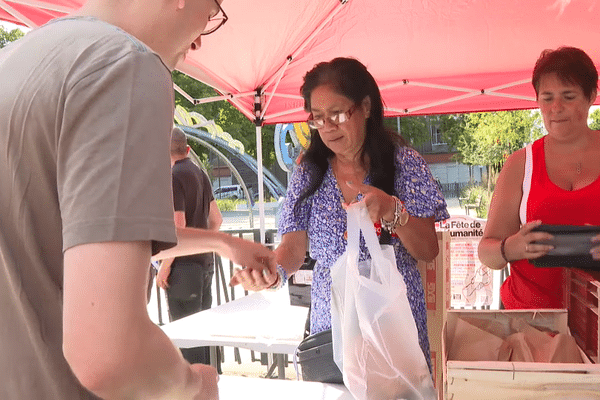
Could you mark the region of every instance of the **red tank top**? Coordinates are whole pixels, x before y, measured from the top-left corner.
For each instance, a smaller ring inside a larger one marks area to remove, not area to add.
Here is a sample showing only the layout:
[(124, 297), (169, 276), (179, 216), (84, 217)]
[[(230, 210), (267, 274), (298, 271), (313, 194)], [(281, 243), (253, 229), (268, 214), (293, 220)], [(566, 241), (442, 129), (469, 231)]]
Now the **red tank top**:
[[(544, 137), (532, 143), (532, 157), (531, 180), (526, 206), (526, 222), (539, 220), (547, 224), (574, 225), (600, 225), (600, 176), (591, 184), (578, 190), (570, 191), (562, 189), (551, 182), (547, 173), (544, 149)], [(563, 268), (539, 268), (534, 266), (526, 260), (511, 262), (510, 275), (503, 284), (501, 288), (501, 296), (504, 306), (508, 309), (564, 308), (563, 293)], [(524, 192), (528, 189), (524, 185)]]

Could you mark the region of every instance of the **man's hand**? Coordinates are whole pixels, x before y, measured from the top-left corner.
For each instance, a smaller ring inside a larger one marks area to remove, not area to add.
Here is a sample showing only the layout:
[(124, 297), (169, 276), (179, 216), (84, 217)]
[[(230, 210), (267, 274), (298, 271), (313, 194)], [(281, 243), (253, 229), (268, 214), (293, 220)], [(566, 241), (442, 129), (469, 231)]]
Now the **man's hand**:
[(276, 269), (275, 256), (274, 252), (263, 245), (258, 243), (231, 236), (226, 241), (226, 247), (219, 253), (226, 258), (243, 267), (262, 271), (265, 267), (272, 273), (276, 273)]
[[(271, 286), (277, 278), (276, 269), (275, 253), (261, 244), (234, 237), (231, 237), (227, 242), (227, 247), (220, 254), (242, 267), (232, 278), (229, 285), (233, 286), (242, 283), (247, 282), (248, 288), (244, 284), (245, 290), (261, 290), (265, 287)], [(253, 283), (257, 287), (249, 288)]]

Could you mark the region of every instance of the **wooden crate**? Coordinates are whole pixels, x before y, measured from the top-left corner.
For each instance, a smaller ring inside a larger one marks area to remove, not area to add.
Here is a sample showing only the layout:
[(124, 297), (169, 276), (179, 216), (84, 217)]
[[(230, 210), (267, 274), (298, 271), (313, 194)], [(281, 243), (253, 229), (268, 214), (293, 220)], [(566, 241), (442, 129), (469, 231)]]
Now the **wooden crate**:
[(439, 395), (440, 400), (443, 395), (442, 389), (443, 373), (442, 333), (445, 322), (446, 312), (450, 307), (450, 267), (451, 263), (450, 242), (450, 233), (447, 231), (436, 231), (438, 242), (439, 252), (436, 258), (432, 261), (428, 263), (421, 261), (418, 262), (417, 266), (421, 275), (424, 288), (427, 311), (427, 322), (434, 382)]
[(566, 297), (565, 302), (568, 312), (568, 323), (572, 336), (574, 336), (579, 346), (592, 361), (597, 364), (599, 363), (600, 331), (599, 299), (600, 297), (600, 282), (595, 277), (584, 271), (572, 268), (565, 268)]
[(511, 318), (524, 318), (533, 325), (546, 328), (563, 333), (569, 333), (567, 310), (448, 310), (447, 321), (444, 330), (443, 350), (444, 354), (444, 398), (450, 400), (484, 399), (489, 400), (524, 400), (544, 398), (561, 399), (587, 399), (598, 398), (600, 391), (600, 366), (587, 359), (582, 349), (581, 353), (586, 363), (582, 364), (562, 363), (503, 362), (489, 360), (473, 361), (448, 360), (448, 355), (451, 346), (455, 345), (460, 338), (455, 335), (456, 320), (462, 317), (492, 319), (503, 322)]

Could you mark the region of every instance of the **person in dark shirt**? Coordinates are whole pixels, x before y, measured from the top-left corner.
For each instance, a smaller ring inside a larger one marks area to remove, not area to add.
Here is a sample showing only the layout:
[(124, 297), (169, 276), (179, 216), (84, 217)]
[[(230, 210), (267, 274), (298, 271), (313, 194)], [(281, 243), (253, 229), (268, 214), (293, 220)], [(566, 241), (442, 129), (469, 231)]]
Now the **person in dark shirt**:
[[(218, 231), (222, 222), (222, 216), (213, 195), (211, 184), (208, 175), (188, 158), (190, 149), (185, 133), (180, 129), (176, 127), (172, 129), (170, 153), (171, 157), (174, 211), (174, 219), (177, 227), (192, 227)], [(212, 304), (212, 281), (214, 274), (214, 253), (202, 253), (163, 260), (157, 278), (157, 285), (166, 290), (170, 319), (173, 321), (210, 308)], [(189, 362), (209, 364), (209, 347), (198, 347), (197, 348), (181, 349), (184, 356)]]

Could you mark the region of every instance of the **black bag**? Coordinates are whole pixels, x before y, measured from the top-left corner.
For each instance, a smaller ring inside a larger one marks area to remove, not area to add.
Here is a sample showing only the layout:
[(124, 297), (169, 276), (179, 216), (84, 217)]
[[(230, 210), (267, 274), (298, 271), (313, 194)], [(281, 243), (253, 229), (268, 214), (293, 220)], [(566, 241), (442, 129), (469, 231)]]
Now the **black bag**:
[(342, 374), (333, 358), (332, 333), (331, 329), (306, 337), (300, 344), (296, 351), (295, 357), (298, 363), (301, 367), (302, 379), (305, 381), (313, 381), (327, 383), (343, 383), (343, 379)]
[(540, 231), (549, 233), (553, 235), (554, 239), (547, 241), (543, 241), (537, 242), (543, 244), (550, 244), (555, 247), (545, 255), (536, 259), (531, 259), (530, 262), (537, 267), (574, 267), (585, 269), (600, 270), (600, 261), (594, 260), (590, 253), (590, 249), (599, 244), (591, 242), (591, 238), (599, 234), (600, 230), (600, 226), (582, 226), (560, 225), (551, 225), (543, 224), (534, 228), (533, 231)]

